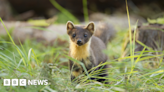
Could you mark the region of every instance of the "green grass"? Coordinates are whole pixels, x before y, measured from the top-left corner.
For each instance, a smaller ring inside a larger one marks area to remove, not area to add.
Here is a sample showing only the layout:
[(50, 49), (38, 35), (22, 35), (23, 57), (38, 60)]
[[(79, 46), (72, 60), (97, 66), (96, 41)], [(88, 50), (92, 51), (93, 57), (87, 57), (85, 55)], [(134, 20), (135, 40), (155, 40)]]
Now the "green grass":
[[(124, 37), (127, 37), (127, 30), (119, 30), (115, 38), (109, 43), (106, 51), (104, 51), (110, 58), (106, 64), (110, 64), (110, 68), (108, 72), (109, 74), (108, 79), (110, 84), (108, 85), (97, 82), (88, 83), (90, 81), (86, 81), (88, 77), (83, 75), (82, 80), (83, 82), (77, 85), (76, 83), (71, 83), (70, 78), (70, 72), (67, 66), (62, 65), (63, 62), (67, 62), (70, 57), (68, 57), (68, 47), (69, 43), (68, 42), (60, 46), (56, 41), (53, 46), (49, 46), (42, 44), (44, 43), (39, 43), (35, 41), (26, 40), (22, 45), (16, 45), (12, 39), (10, 35), (12, 31), (7, 36), (3, 36), (0, 42), (0, 79), (1, 77), (0, 84), (0, 90), (4, 92), (11, 92), (16, 91), (14, 92), (25, 91), (34, 91), (32, 92), (41, 91), (51, 91), (64, 92), (62, 91), (71, 92), (77, 92), (81, 91), (88, 92), (97, 92), (124, 91), (134, 92), (139, 91), (160, 91), (164, 91), (164, 78), (163, 80), (164, 65), (162, 56), (164, 55), (163, 51), (155, 51), (151, 49), (148, 51), (142, 51), (132, 55), (128, 52), (126, 53), (125, 57), (121, 57), (122, 53), (119, 52), (123, 49)], [(34, 79), (48, 79), (50, 85), (44, 86), (39, 86), (13, 87), (12, 86), (8, 87), (3, 87), (3, 81), (6, 77), (10, 79), (16, 78), (20, 79), (23, 78), (31, 80)], [(130, 45), (123, 51), (129, 51)], [(138, 58), (133, 60), (135, 62), (131, 62), (131, 58)], [(148, 47), (141, 43), (145, 48), (149, 48)], [(92, 74), (87, 75), (92, 77)], [(93, 72), (94, 75), (97, 72)], [(154, 54), (154, 52), (157, 53), (159, 54)], [(133, 68), (133, 71), (130, 70)]]
[(60, 12), (58, 15), (58, 17), (56, 21), (54, 22), (57, 23), (65, 23), (65, 21), (71, 21), (75, 23), (79, 23), (79, 20), (72, 14), (64, 8), (58, 4), (55, 0), (50, 0), (50, 1), (55, 8), (57, 8)]
[(83, 6), (84, 18), (85, 22), (89, 22), (88, 13), (87, 4), (87, 0), (82, 0), (83, 2)]
[[(143, 51), (138, 52), (134, 52), (135, 44), (133, 40), (131, 40), (135, 38), (135, 32), (133, 36), (130, 30), (131, 28), (129, 14), (127, 11), (129, 22), (129, 29), (123, 29), (118, 31), (115, 38), (109, 43), (107, 48), (104, 52), (109, 56), (110, 60), (108, 60), (106, 64), (110, 65), (108, 72), (109, 76), (106, 78), (109, 80), (109, 84), (104, 84), (94, 81), (88, 80), (89, 77), (99, 72), (100, 71), (96, 71), (86, 76), (82, 75), (80, 84), (72, 83), (70, 80), (70, 72), (68, 66), (62, 65), (70, 59), (82, 65), (85, 70), (84, 65), (78, 61), (73, 59), (68, 56), (68, 49), (69, 43), (67, 42), (61, 45), (60, 42), (55, 41), (55, 43), (51, 46), (47, 45), (43, 43), (39, 43), (34, 40), (27, 40), (22, 44), (19, 45), (15, 44), (11, 35), (13, 29), (6, 29), (8, 36), (1, 36), (0, 41), (0, 91), (5, 92), (47, 92), (106, 92), (121, 92), (119, 91), (126, 92), (164, 92), (164, 65), (163, 58), (164, 52), (151, 49), (151, 48), (138, 41), (136, 41), (144, 47)], [(11, 86), (7, 87), (3, 86), (3, 79), (8, 79), (6, 78), (13, 79), (15, 78), (20, 79), (26, 79), (30, 80), (37, 79), (48, 79), (49, 85), (45, 85), (29, 86), (24, 87), (16, 86), (17, 87)], [(62, 13), (67, 14), (67, 11), (61, 7), (55, 2), (53, 0), (49, 0), (57, 7), (62, 11)], [(0, 20), (3, 25), (2, 18)], [(48, 31), (47, 29), (43, 29), (44, 31)], [(148, 51), (144, 51), (147, 47)], [(126, 42), (130, 41), (130, 43)], [(87, 18), (84, 19), (87, 20)], [(127, 44), (127, 46), (124, 45)], [(64, 21), (66, 20), (61, 20)], [(127, 8), (128, 11), (128, 7)]]

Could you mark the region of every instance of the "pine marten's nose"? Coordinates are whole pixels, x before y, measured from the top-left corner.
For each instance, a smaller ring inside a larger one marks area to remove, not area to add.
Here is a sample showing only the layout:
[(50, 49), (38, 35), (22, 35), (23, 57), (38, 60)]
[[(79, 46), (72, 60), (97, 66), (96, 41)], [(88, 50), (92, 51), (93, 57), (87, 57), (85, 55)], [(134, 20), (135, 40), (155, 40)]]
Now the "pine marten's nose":
[(77, 44), (81, 44), (82, 41), (79, 39), (78, 41), (77, 39)]

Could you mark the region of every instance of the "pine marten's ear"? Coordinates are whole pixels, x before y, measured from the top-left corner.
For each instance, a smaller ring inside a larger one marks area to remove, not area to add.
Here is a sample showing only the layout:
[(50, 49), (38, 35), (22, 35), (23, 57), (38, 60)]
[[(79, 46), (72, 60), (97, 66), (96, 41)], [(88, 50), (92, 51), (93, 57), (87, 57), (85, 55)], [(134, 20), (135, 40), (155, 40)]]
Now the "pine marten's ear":
[(91, 24), (90, 22), (86, 28), (93, 34), (94, 32), (94, 23), (92, 21)]
[(74, 24), (70, 21), (68, 21), (66, 25), (67, 25), (67, 33), (68, 33), (74, 28)]

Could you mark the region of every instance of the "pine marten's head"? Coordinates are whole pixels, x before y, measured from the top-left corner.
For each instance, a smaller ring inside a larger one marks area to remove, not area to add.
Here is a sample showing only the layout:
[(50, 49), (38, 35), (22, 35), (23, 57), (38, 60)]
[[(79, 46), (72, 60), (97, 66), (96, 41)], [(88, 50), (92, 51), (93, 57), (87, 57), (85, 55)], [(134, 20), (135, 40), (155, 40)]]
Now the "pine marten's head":
[(75, 43), (77, 46), (81, 46), (88, 42), (89, 40), (92, 36), (94, 32), (94, 23), (90, 23), (86, 26), (74, 26), (74, 24), (72, 22), (68, 21), (67, 24), (67, 33), (69, 36), (71, 41)]

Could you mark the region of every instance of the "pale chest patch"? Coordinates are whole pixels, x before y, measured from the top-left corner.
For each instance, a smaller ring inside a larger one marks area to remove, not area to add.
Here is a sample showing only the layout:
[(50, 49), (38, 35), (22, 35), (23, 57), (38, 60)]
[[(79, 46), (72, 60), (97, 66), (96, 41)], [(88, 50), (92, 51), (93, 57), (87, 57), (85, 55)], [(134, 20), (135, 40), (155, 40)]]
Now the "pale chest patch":
[[(71, 57), (84, 63), (87, 69), (93, 68), (92, 67), (93, 65), (90, 60), (90, 50), (89, 52), (90, 48), (90, 40), (89, 42), (85, 44), (82, 46), (77, 46), (75, 43), (71, 42), (70, 45), (70, 55)], [(78, 63), (77, 65), (79, 65)]]
[(90, 56), (89, 49), (89, 45), (90, 47), (89, 42), (85, 44), (82, 46), (77, 46), (75, 43), (71, 42), (70, 45), (70, 56), (75, 59), (78, 60), (86, 59), (86, 58)]

